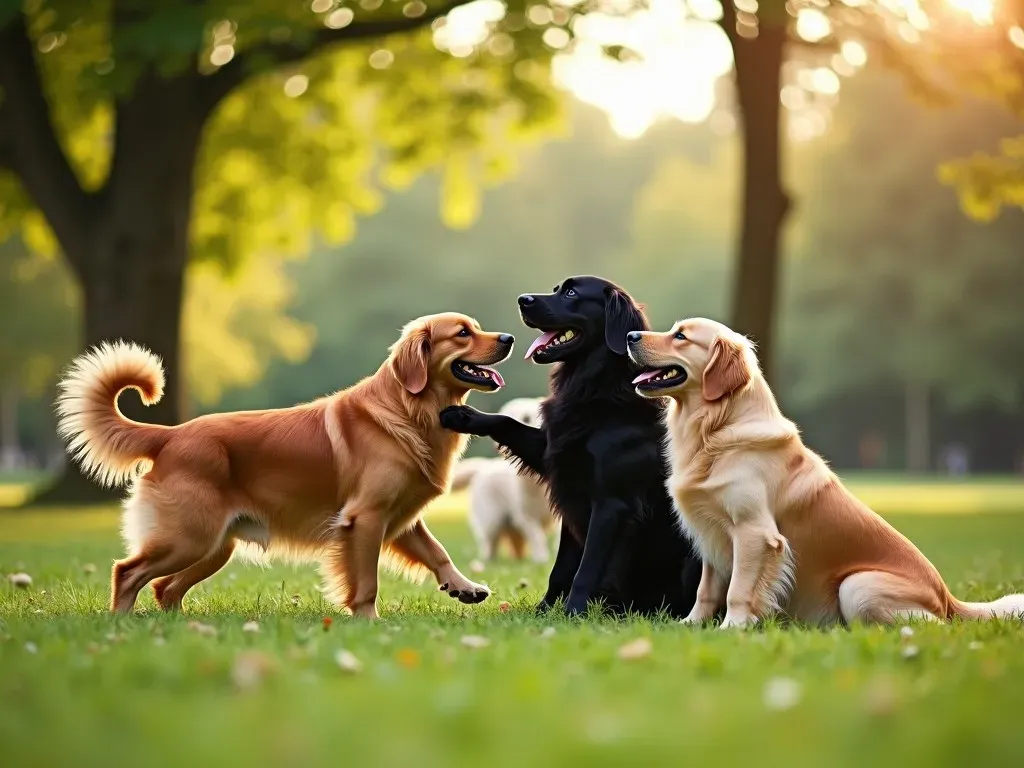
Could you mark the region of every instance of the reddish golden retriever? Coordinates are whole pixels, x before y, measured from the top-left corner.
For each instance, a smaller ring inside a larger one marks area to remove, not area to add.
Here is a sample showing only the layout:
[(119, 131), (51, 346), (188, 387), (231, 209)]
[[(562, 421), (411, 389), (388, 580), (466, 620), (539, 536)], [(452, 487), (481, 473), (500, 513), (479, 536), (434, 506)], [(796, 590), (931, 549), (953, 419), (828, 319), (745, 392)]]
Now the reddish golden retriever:
[(474, 319), (450, 312), (421, 318), (407, 325), (379, 371), (350, 388), (307, 404), (284, 409), (207, 415), (174, 427), (145, 424), (125, 419), (116, 406), (118, 395), (128, 387), (138, 390), (144, 403), (153, 404), (162, 396), (164, 377), (159, 358), (132, 343), (104, 344), (76, 359), (61, 384), (58, 402), (59, 431), (68, 441), (68, 453), (104, 486), (133, 482), (124, 509), (123, 528), (130, 555), (113, 566), (111, 611), (131, 612), (141, 589), (152, 581), (159, 605), (166, 610), (178, 609), (187, 590), (222, 569), (238, 547), (320, 560), (333, 598), (358, 616), (377, 617), (378, 562), (383, 552), (394, 563), (419, 576), (429, 571), (448, 594), (468, 604), (486, 599), (489, 589), (464, 577), (420, 518), (424, 506), (447, 489), (454, 463), (465, 447), (467, 438), (440, 427), (438, 411), (464, 402), (470, 390), (495, 391), (505, 383), (491, 365), (507, 358), (515, 340), (508, 334), (484, 333)]
[(633, 332), (626, 339), (631, 358), (646, 369), (634, 382), (643, 397), (670, 397), (669, 423), (671, 471), (669, 486), (682, 524), (702, 553), (703, 571), (695, 605), (686, 622), (704, 622), (725, 607), (723, 628), (752, 625), (776, 609), (800, 621), (822, 624), (859, 621), (888, 623), (912, 617), (934, 619), (1007, 617), (1024, 614), (1024, 595), (1009, 595), (988, 603), (965, 603), (953, 597), (936, 569), (913, 543), (851, 494), (818, 456), (803, 445), (796, 426), (784, 417), (762, 375), (751, 342), (720, 323), (700, 318), (678, 322), (668, 333)]

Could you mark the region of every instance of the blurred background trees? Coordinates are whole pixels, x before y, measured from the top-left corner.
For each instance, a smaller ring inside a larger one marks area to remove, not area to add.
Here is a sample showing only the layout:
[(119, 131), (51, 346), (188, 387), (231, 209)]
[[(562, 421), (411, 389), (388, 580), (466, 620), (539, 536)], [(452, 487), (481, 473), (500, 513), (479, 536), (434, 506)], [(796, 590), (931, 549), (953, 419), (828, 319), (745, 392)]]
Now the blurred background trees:
[[(48, 405), (57, 371), (82, 346), (110, 336), (130, 336), (162, 354), (172, 378), (165, 404), (139, 417), (171, 424), (199, 411), (289, 404), (343, 387), (376, 368), (401, 323), (419, 313), (457, 308), (516, 333), (515, 294), (548, 289), (568, 273), (593, 271), (621, 281), (645, 303), (658, 326), (695, 313), (722, 318), (755, 337), (781, 399), (812, 441), (839, 466), (933, 468), (950, 445), (967, 445), (977, 467), (1009, 471), (1021, 457), (1020, 285), (1022, 229), (1020, 155), (1024, 38), (1017, 3), (939, 0), (908, 4), (650, 0), (646, 3), (422, 3), (256, 2), (0, 1), (0, 228), (5, 346), (1, 354), (3, 449), (44, 463), (57, 452)], [(511, 362), (509, 396), (543, 392), (545, 370)], [(85, 488), (71, 474), (48, 498), (79, 497)]]

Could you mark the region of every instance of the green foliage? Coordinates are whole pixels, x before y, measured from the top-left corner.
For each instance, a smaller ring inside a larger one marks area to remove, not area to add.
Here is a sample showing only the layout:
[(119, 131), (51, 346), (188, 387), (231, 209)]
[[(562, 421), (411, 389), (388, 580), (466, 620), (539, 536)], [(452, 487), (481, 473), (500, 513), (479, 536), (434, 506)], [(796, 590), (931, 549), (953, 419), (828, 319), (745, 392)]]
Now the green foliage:
[[(316, 14), (304, 3), (219, 1), (199, 4), (170, 0), (118, 3), (118, 24), (111, 26), (109, 3), (39, 0), (27, 6), (59, 137), (85, 189), (102, 187), (110, 167), (114, 100), (132, 93), (144, 69), (156, 63), (162, 76), (171, 77), (196, 66), (213, 77), (219, 74), (209, 60), (214, 45), (229, 48), (254, 76), (221, 105), (206, 131), (196, 175), (192, 249), (196, 258), (215, 260), (231, 268), (255, 253), (305, 254), (313, 232), (335, 244), (352, 236), (356, 218), (379, 208), (379, 183), (406, 187), (423, 169), (442, 167), (448, 181), (441, 211), (450, 225), (465, 226), (478, 214), (480, 186), (496, 182), (513, 170), (511, 148), (559, 127), (559, 109), (545, 70), (552, 51), (541, 42), (539, 29), (522, 24), (522, 9), (512, 2), (508, 15), (492, 24), (494, 34), (508, 43), (477, 46), (469, 56), (457, 58), (434, 47), (431, 28), (381, 39), (356, 40), (305, 59), (290, 54), (314, 45), (336, 7)], [(38, 226), (38, 216), (25, 216), (29, 204), (0, 170), (0, 229)], [(400, 4), (362, 3), (349, 27), (403, 18)], [(256, 54), (285, 47), (292, 63), (274, 69), (272, 58)], [(56, 246), (38, 232), (30, 240), (51, 252)], [(303, 85), (283, 88), (290, 77)]]
[[(985, 228), (957, 215), (952, 202), (935, 193), (932, 170), (944, 155), (994, 140), (1004, 128), (998, 110), (973, 105), (937, 120), (935, 114), (902, 99), (891, 83), (865, 78), (847, 92), (836, 119), (851, 126), (841, 151), (823, 160), (820, 198), (824, 204), (807, 211), (809, 258), (799, 263), (792, 314), (788, 318), (790, 352), (800, 360), (792, 394), (799, 401), (818, 402), (844, 392), (904, 384), (928, 385), (954, 407), (991, 403), (1009, 408), (1020, 404), (1024, 348), (1019, 332), (1024, 316), (1017, 287), (1024, 281), (1024, 263), (1020, 258), (1018, 220)], [(872, 106), (870, 120), (862, 119), (868, 100)]]

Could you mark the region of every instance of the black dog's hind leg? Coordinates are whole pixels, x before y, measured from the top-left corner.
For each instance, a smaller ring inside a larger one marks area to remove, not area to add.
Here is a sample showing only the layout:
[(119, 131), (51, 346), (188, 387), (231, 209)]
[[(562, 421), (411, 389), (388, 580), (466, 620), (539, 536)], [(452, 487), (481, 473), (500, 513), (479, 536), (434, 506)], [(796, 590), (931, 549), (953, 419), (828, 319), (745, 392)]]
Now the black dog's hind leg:
[(549, 578), (548, 590), (537, 608), (537, 612), (544, 612), (553, 607), (558, 600), (567, 598), (572, 587), (574, 578), (579, 568), (584, 548), (569, 530), (569, 526), (563, 521), (555, 560)]
[(546, 479), (544, 456), (547, 445), (546, 434), (540, 429), (528, 426), (510, 417), (504, 415), (483, 413), (469, 406), (451, 406), (441, 411), (440, 418), (441, 426), (460, 433), (488, 437), (494, 440), (511, 459), (519, 463), (522, 467), (542, 480)]

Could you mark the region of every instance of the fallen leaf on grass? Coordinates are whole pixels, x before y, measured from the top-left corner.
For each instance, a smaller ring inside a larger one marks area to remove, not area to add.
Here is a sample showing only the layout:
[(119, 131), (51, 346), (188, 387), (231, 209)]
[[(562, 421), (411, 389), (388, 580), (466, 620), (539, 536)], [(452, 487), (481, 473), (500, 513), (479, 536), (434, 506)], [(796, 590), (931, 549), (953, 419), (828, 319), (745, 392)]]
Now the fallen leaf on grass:
[(263, 653), (255, 651), (248, 651), (239, 654), (232, 669), (232, 679), (237, 688), (244, 691), (251, 690), (257, 687), (274, 667), (273, 659)]
[(461, 642), (463, 646), (473, 649), (481, 649), (490, 645), (490, 640), (485, 637), (477, 635), (466, 635), (461, 638)]
[(335, 661), (339, 668), (345, 672), (353, 674), (360, 672), (362, 669), (362, 664), (354, 654), (344, 649), (339, 649), (335, 655)]
[(329, 616), (325, 616), (322, 620), (322, 628), (324, 632), (328, 631), (331, 627), (333, 623), (333, 619)]
[(216, 637), (218, 633), (216, 627), (196, 621), (190, 621), (188, 624), (188, 629), (202, 636)]
[(896, 710), (899, 704), (899, 697), (897, 689), (892, 680), (886, 677), (877, 677), (870, 682), (864, 691), (864, 708), (871, 715), (881, 717), (890, 715)]
[(13, 573), (8, 576), (8, 580), (12, 586), (22, 589), (26, 589), (32, 585), (33, 581), (30, 575), (23, 572)]
[(649, 656), (653, 650), (653, 642), (648, 638), (637, 638), (621, 646), (618, 650), (617, 654), (620, 659), (627, 660), (635, 660)]
[(420, 655), (416, 650), (408, 648), (403, 648), (398, 651), (396, 655), (396, 659), (401, 666), (407, 669), (417, 668), (420, 662)]
[(508, 613), (511, 609), (511, 605), (508, 601), (504, 601), (498, 604), (498, 608), (500, 612), (504, 613)]
[(775, 711), (782, 711), (794, 708), (801, 700), (801, 688), (799, 683), (793, 679), (779, 677), (769, 680), (764, 687), (762, 698), (767, 709)]

